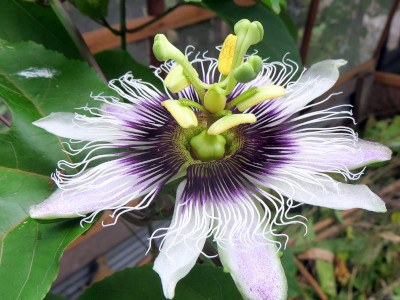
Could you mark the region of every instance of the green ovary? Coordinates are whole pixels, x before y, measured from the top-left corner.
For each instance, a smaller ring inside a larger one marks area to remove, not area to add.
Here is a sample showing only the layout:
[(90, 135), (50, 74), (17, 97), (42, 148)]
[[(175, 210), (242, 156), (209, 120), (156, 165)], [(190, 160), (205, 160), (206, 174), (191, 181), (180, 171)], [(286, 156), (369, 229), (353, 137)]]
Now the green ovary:
[(207, 121), (203, 114), (198, 115), (199, 120), (199, 124), (198, 126), (185, 129), (180, 127), (177, 128), (174, 137), (176, 148), (180, 154), (184, 156), (188, 164), (215, 161), (213, 160), (223, 159), (232, 155), (241, 149), (243, 144), (243, 140), (239, 131), (235, 129), (232, 129), (218, 135), (211, 135), (207, 134)]
[(202, 161), (210, 161), (222, 158), (224, 157), (225, 153), (226, 140), (224, 136), (220, 135), (209, 135), (205, 129), (198, 135), (197, 135), (190, 140), (190, 145), (193, 152), (196, 157), (197, 158)]

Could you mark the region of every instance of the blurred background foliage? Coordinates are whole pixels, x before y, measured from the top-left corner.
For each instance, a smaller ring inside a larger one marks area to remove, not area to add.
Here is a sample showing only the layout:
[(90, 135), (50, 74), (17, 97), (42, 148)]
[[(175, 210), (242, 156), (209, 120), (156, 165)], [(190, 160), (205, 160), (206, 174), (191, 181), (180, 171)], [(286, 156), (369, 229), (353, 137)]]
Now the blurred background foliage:
[[(359, 182), (368, 185), (385, 200), (389, 211), (385, 214), (374, 214), (359, 210), (341, 212), (304, 205), (295, 209), (308, 218), (308, 234), (304, 237), (304, 228), (293, 226), (279, 229), (291, 237), (281, 259), (289, 281), (289, 298), (294, 299), (400, 299), (400, 156), (400, 85), (399, 0), (262, 0), (258, 1), (166, 0), (72, 0), (68, 1), (46, 0), (0, 0), (0, 286), (1, 299), (129, 299), (162, 299), (160, 282), (150, 266), (134, 267), (150, 263), (157, 253), (157, 245), (152, 245), (150, 255), (144, 256), (148, 236), (155, 228), (165, 225), (172, 212), (175, 187), (167, 186), (160, 194), (156, 203), (141, 215), (127, 215), (112, 229), (95, 225), (81, 228), (78, 221), (36, 222), (28, 218), (27, 211), (31, 205), (42, 201), (54, 188), (49, 176), (59, 159), (65, 159), (60, 140), (31, 126), (31, 122), (54, 111), (71, 111), (89, 102), (89, 93), (110, 93), (105, 82), (130, 71), (137, 77), (162, 87), (148, 66), (158, 64), (151, 52), (152, 38), (156, 32), (164, 32), (182, 51), (186, 45), (193, 45), (197, 51), (208, 51), (209, 56), (217, 56), (216, 46), (221, 44), (235, 22), (243, 18), (262, 22), (266, 31), (264, 39), (256, 48), (260, 56), (279, 61), (285, 55), (300, 64), (309, 65), (317, 61), (330, 58), (343, 58), (349, 61), (335, 89), (343, 92), (328, 104), (353, 103), (357, 127), (361, 137), (385, 144), (394, 151), (393, 159), (388, 163), (370, 166)], [(177, 286), (176, 299), (240, 299), (230, 276), (222, 272), (219, 260), (200, 257), (198, 266)], [(216, 250), (210, 240), (205, 249), (206, 253), (213, 254)], [(37, 79), (33, 74), (39, 69), (45, 70), (47, 75)]]

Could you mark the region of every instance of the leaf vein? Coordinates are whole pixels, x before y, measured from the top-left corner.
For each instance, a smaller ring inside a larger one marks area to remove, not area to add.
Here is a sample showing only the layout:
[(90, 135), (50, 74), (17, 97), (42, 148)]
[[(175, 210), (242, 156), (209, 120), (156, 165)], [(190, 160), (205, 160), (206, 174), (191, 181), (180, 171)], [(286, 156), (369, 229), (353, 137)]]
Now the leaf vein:
[(21, 288), (17, 297), (17, 299), (21, 299), (20, 297), (25, 287), (28, 282), (30, 275), (32, 271), (33, 262), (35, 257), (38, 240), (39, 230), (38, 224), (35, 224), (36, 229), (35, 236), (35, 242), (32, 251), (32, 257), (28, 271), (27, 277), (26, 278)]

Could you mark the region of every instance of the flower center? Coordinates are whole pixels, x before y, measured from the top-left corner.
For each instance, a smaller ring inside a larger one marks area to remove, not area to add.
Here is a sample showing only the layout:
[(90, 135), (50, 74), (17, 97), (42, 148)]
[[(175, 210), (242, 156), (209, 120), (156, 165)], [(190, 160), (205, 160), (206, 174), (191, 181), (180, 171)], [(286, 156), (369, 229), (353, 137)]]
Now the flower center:
[(177, 127), (174, 137), (177, 148), (189, 164), (197, 163), (200, 161), (207, 162), (228, 157), (238, 152), (241, 148), (244, 141), (240, 133), (240, 131), (234, 128), (226, 131), (218, 135), (211, 135), (207, 133), (207, 118), (205, 114), (200, 113), (197, 115), (198, 121), (198, 126), (195, 126), (188, 128)]
[[(263, 60), (257, 55), (246, 56), (248, 49), (262, 40), (264, 32), (262, 25), (258, 22), (251, 22), (247, 20), (240, 20), (234, 27), (235, 35), (231, 34), (224, 41), (218, 60), (218, 69), (221, 75), (219, 81), (211, 84), (202, 82), (197, 72), (182, 52), (170, 43), (164, 35), (160, 34), (156, 35), (153, 47), (153, 52), (159, 61), (174, 60), (177, 64), (168, 74), (164, 81), (165, 86), (175, 94), (192, 85), (198, 96), (199, 102), (186, 98), (170, 99), (161, 103), (184, 130), (190, 129), (186, 137), (190, 151), (196, 159), (203, 161), (218, 160), (229, 154), (227, 150), (232, 141), (228, 141), (226, 137), (233, 127), (244, 124), (250, 124), (256, 122), (256, 116), (251, 113), (242, 113), (248, 109), (262, 102), (283, 96), (286, 90), (281, 86), (271, 85), (260, 87), (251, 87), (227, 103), (227, 97), (234, 89), (236, 85), (251, 82), (263, 71)], [(199, 122), (198, 115), (207, 120)], [(196, 114), (193, 108), (201, 112)]]

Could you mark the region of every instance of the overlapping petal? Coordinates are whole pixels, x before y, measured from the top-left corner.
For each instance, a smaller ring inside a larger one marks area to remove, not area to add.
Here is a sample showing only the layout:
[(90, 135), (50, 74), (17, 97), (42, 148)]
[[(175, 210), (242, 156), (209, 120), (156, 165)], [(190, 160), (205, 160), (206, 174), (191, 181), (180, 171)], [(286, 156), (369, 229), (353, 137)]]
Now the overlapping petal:
[(313, 65), (303, 73), (299, 79), (288, 87), (285, 97), (280, 99), (286, 108), (285, 111), (290, 114), (296, 113), (313, 100), (327, 92), (336, 82), (339, 77), (339, 67), (340, 67), (346, 64), (346, 60), (340, 59), (338, 60), (327, 60), (319, 62)]
[[(210, 220), (207, 215), (201, 214), (202, 205), (187, 206), (182, 205), (183, 201), (182, 195), (186, 186), (186, 181), (184, 181), (178, 186), (177, 195), (174, 213), (170, 226), (163, 241), (162, 248), (154, 263), (154, 269), (160, 276), (162, 283), (164, 294), (166, 298), (171, 299), (174, 297), (175, 289), (177, 282), (181, 279), (186, 276), (195, 264), (198, 257), (203, 247), (209, 232)], [(198, 209), (200, 211), (193, 211)]]
[[(230, 227), (221, 235), (217, 238), (222, 238), (223, 242), (219, 245), (218, 250), (222, 264), (230, 273), (235, 283), (242, 295), (246, 299), (281, 300), (286, 299), (287, 291), (287, 283), (284, 271), (278, 256), (278, 250), (270, 234), (265, 234), (264, 230), (257, 217), (247, 217), (243, 222), (246, 226), (246, 230), (251, 230), (253, 242), (249, 245), (241, 231), (231, 230), (235, 227)], [(260, 214), (254, 205), (252, 214), (256, 216)]]
[(68, 218), (82, 216), (92, 212), (99, 211), (109, 208), (117, 208), (136, 198), (149, 192), (151, 188), (139, 183), (140, 179), (134, 175), (129, 175), (129, 167), (123, 164), (119, 161), (113, 161), (101, 164), (78, 175), (69, 176), (61, 173), (55, 176), (54, 178), (60, 187), (43, 202), (35, 206), (30, 209), (30, 216), (37, 219)]
[(319, 172), (335, 172), (341, 169), (346, 169), (350, 170), (365, 166), (372, 163), (385, 161), (391, 158), (392, 151), (387, 147), (381, 144), (367, 141), (349, 136), (335, 134), (331, 137), (329, 131), (325, 136), (313, 133), (305, 135), (300, 134), (295, 137), (297, 135), (292, 135), (296, 142), (296, 153), (292, 155), (292, 163), (308, 167)]
[(320, 174), (313, 175), (309, 175), (302, 177), (297, 177), (289, 175), (281, 176), (277, 178), (270, 177), (267, 182), (268, 186), (276, 190), (280, 193), (299, 202), (319, 206), (342, 210), (356, 208), (360, 208), (377, 212), (386, 212), (385, 203), (365, 185), (353, 185), (338, 182), (328, 177)]

